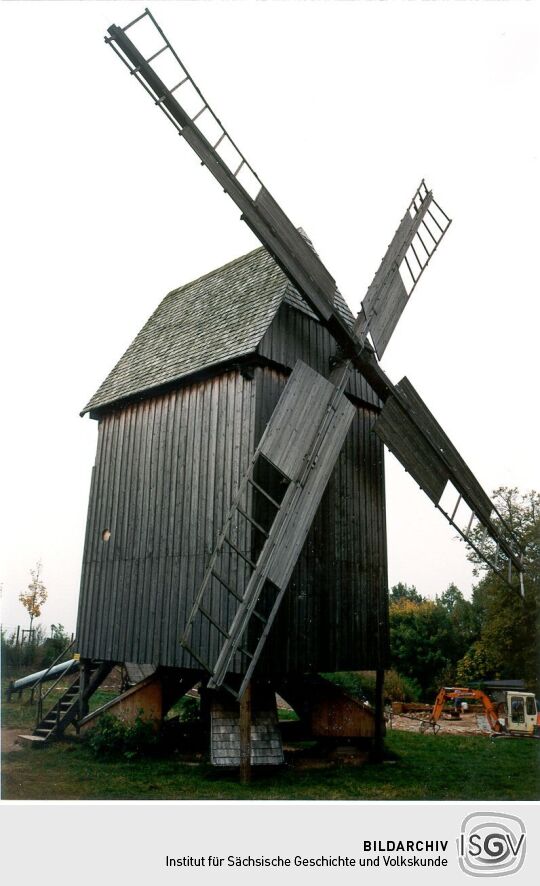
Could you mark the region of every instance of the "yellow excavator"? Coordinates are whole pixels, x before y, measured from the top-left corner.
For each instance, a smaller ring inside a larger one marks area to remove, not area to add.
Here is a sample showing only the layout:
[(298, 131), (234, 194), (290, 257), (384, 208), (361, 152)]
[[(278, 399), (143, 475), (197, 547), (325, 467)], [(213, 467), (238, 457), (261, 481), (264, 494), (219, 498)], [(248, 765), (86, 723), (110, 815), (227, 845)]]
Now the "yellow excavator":
[(445, 706), (449, 703), (459, 703), (465, 701), (474, 701), (482, 704), (493, 736), (522, 736), (539, 737), (540, 718), (534, 693), (517, 691), (506, 691), (504, 700), (495, 704), (482, 690), (465, 687), (442, 687), (438, 693), (429, 718), (421, 721), (420, 731), (424, 731), (430, 728), (436, 733), (440, 728), (439, 722)]

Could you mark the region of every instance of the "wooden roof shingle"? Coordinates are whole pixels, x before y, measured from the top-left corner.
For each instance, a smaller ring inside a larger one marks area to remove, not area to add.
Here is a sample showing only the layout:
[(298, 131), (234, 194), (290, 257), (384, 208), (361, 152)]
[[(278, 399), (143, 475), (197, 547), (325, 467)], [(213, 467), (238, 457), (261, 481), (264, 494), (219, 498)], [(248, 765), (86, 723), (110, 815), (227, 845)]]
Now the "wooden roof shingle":
[[(163, 300), (80, 414), (99, 409), (116, 402), (171, 383), (194, 373), (254, 353), (283, 300), (311, 316), (315, 316), (267, 251), (261, 247), (169, 293)], [(338, 294), (335, 305), (346, 322), (353, 323), (353, 317), (343, 298)]]

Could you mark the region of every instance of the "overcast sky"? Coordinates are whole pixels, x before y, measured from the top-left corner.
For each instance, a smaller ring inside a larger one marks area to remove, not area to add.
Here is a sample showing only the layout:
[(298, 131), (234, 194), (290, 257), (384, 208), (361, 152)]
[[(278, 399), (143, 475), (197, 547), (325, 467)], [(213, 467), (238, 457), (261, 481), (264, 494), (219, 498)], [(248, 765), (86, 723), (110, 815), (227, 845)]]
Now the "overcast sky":
[[(394, 382), (408, 376), (488, 492), (500, 484), (538, 489), (538, 166), (539, 19), (534, 3), (153, 2), (151, 9), (205, 95), (264, 182), (294, 222), (305, 227), (355, 313), (416, 186), (423, 176), (453, 223), (402, 318), (381, 363)], [(17, 595), (29, 582), (29, 569), (41, 558), (49, 596), (41, 621), (74, 629), (90, 474), (96, 446), (96, 423), (78, 414), (166, 292), (258, 246), (237, 210), (102, 39), (110, 23), (124, 25), (143, 10), (143, 2), (1, 3), (0, 56), (4, 84), (2, 160), (3, 321), (1, 350), (3, 389), (2, 474), (2, 622), (9, 628), (27, 620)], [(423, 594), (435, 595), (453, 581), (469, 593), (472, 577), (464, 546), (403, 469), (387, 455), (388, 524), (390, 581), (414, 583)]]

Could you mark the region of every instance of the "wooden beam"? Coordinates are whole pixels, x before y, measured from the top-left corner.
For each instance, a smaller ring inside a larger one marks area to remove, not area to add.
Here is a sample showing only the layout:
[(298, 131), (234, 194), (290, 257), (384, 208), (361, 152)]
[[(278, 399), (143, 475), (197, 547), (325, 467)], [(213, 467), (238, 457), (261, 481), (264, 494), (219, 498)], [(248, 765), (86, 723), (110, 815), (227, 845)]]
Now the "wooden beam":
[(376, 673), (375, 700), (375, 729), (374, 752), (373, 757), (375, 762), (381, 762), (383, 757), (384, 748), (383, 743), (384, 703), (384, 668), (377, 668)]
[(252, 710), (251, 683), (248, 683), (239, 701), (240, 708), (239, 719), (240, 743), (240, 780), (241, 784), (248, 784), (251, 779), (251, 732)]

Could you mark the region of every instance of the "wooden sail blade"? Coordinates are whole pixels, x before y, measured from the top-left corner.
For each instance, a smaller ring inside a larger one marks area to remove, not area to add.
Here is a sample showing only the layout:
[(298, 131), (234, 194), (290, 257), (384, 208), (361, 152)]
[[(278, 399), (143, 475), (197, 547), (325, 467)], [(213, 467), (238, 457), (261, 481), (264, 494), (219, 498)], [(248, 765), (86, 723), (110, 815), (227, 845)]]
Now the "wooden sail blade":
[[(239, 208), (243, 219), (262, 243), (334, 338), (343, 356), (351, 360), (383, 402), (394, 388), (379, 366), (372, 348), (361, 331), (360, 324), (350, 328), (335, 307), (336, 282), (317, 255), (270, 194), (206, 100), (150, 12), (146, 10), (145, 14), (123, 29), (115, 25), (109, 27), (106, 40), (126, 65), (133, 76), (144, 88)], [(163, 42), (157, 52), (145, 58), (136, 46), (137, 32), (141, 20), (150, 23)], [(177, 74), (167, 84), (155, 68), (164, 57), (172, 57), (177, 67)], [(380, 296), (372, 295), (366, 303), (371, 318), (382, 303)], [(423, 218), (429, 209), (418, 206), (417, 213)], [(385, 316), (383, 335), (388, 336), (388, 322)], [(381, 273), (379, 277), (382, 286), (387, 276)], [(403, 300), (403, 293), (398, 291), (397, 300)]]
[[(492, 521), (493, 504), (466, 463), (418, 394), (408, 379), (404, 378), (395, 388), (395, 394), (388, 399), (374, 427), (375, 432), (459, 533), (476, 551), (490, 567), (507, 579), (498, 564), (489, 559), (475, 546), (470, 533), (474, 516), (484, 528), (518, 572), (522, 571), (522, 563), (518, 545), (510, 532)], [(455, 519), (461, 499), (467, 504), (471, 514), (467, 531), (459, 526)], [(458, 500), (453, 510), (447, 511), (441, 500), (449, 483), (455, 489)]]
[[(128, 37), (126, 30), (114, 25), (109, 27), (107, 41), (126, 64), (132, 74), (144, 87), (242, 212), (242, 217), (323, 321), (333, 320), (333, 324), (346, 340), (351, 338), (348, 328), (333, 307), (336, 285), (334, 278), (273, 198), (228, 133), (198, 88), (148, 9), (143, 17), (152, 23), (163, 40), (163, 51), (175, 61), (178, 72), (169, 72), (169, 82), (165, 82), (156, 69), (161, 56), (153, 62), (156, 54), (146, 59), (136, 46), (137, 22)], [(205, 133), (212, 134), (212, 141)], [(186, 101), (190, 99), (189, 111)]]
[[(239, 696), (255, 669), (320, 502), (355, 414), (355, 408), (343, 394), (340, 386), (336, 387), (305, 364), (298, 361), (268, 424), (209, 561), (205, 576), (196, 596), (181, 642), (210, 675), (209, 688), (223, 686), (234, 658), (239, 652), (249, 659)], [(270, 519), (266, 518), (264, 527), (254, 507), (254, 497), (249, 491), (260, 486), (254, 477), (261, 460), (279, 473), (283, 491), (277, 499), (275, 493), (265, 490), (266, 497), (273, 505)], [(230, 527), (240, 527), (243, 520), (253, 526), (253, 536), (264, 537), (264, 543), (255, 545), (259, 552), (248, 557), (233, 544), (233, 549), (243, 561), (241, 570), (231, 562)], [(215, 641), (203, 649), (198, 644), (201, 617), (214, 627)], [(228, 595), (225, 607), (222, 600), (218, 611), (211, 608), (217, 599), (215, 581), (223, 584)], [(219, 566), (224, 547), (227, 551), (227, 576), (234, 576), (234, 583), (226, 584)]]
[(432, 256), (452, 222), (434, 200), (431, 192), (422, 181), (406, 211), (362, 303), (359, 330), (362, 334), (370, 333), (377, 355), (381, 359), (393, 332), (410, 297)]

